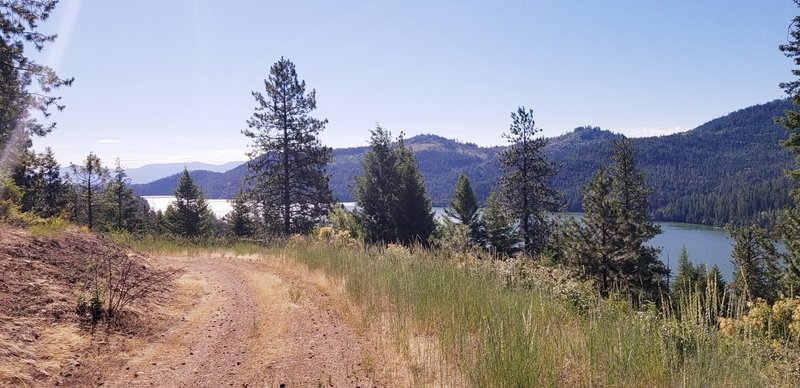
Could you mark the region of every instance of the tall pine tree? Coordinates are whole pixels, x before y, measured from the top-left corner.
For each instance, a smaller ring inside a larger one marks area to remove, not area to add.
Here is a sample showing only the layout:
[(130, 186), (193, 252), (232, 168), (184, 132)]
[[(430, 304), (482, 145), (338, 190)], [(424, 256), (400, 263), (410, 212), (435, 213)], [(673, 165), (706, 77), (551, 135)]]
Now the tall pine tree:
[(261, 206), (263, 218), (269, 230), (285, 235), (292, 233), (307, 233), (330, 211), (333, 201), (328, 175), (325, 170), (332, 157), (332, 149), (321, 145), (318, 137), (328, 121), (309, 116), (316, 107), (315, 90), (306, 93), (305, 81), (298, 81), (295, 65), (289, 60), (282, 58), (271, 67), (268, 79), (264, 81), (265, 95), (257, 91), (252, 93), (257, 103), (254, 113), (247, 123), (249, 128), (241, 132), (254, 141), (250, 154), (248, 182), (249, 196)]
[(511, 144), (500, 156), (503, 173), (501, 180), (501, 191), (509, 210), (519, 224), (519, 231), (524, 244), (523, 250), (530, 255), (538, 254), (545, 248), (552, 229), (552, 223), (549, 218), (549, 213), (558, 210), (562, 204), (559, 194), (548, 186), (549, 180), (556, 174), (556, 166), (544, 155), (544, 148), (547, 142), (543, 136), (535, 137), (540, 130), (536, 128), (532, 111), (520, 106), (517, 111), (511, 114), (512, 122), (508, 134), (504, 134)]

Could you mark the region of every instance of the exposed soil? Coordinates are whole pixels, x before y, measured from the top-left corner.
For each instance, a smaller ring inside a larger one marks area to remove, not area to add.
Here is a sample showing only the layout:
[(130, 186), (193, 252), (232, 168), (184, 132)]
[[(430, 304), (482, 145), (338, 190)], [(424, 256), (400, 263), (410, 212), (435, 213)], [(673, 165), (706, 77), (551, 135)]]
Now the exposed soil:
[(284, 278), (269, 266), (240, 259), (198, 257), (194, 258), (171, 258), (172, 262), (184, 266), (186, 273), (179, 281), (195, 298), (184, 317), (154, 343), (131, 357), (118, 374), (110, 375), (105, 383), (114, 386), (282, 386), (373, 386), (370, 367), (364, 364), (363, 342), (353, 328), (343, 323), (326, 299), (331, 297), (311, 284)]
[[(54, 385), (71, 376), (82, 363), (82, 356), (98, 344), (106, 342), (86, 320), (76, 314), (76, 300), (86, 278), (86, 272), (92, 263), (105, 257), (124, 257), (128, 252), (107, 239), (71, 228), (45, 236), (36, 236), (23, 229), (0, 226), (0, 386)], [(105, 337), (144, 337), (158, 326), (138, 323), (160, 321), (158, 306), (168, 301), (168, 284), (163, 284), (151, 290), (146, 300), (131, 304), (119, 321)], [(139, 276), (154, 273), (154, 263), (147, 258), (135, 254), (130, 256)]]
[(177, 257), (150, 257), (132, 254), (142, 275), (170, 268), (181, 268), (183, 275), (152, 290), (147, 297), (127, 307), (123, 319), (111, 328), (101, 323), (95, 327), (75, 313), (77, 296), (86, 278), (86, 270), (97, 257), (126, 254), (125, 249), (104, 238), (71, 229), (53, 236), (33, 236), (25, 230), (0, 226), (0, 386), (218, 386), (257, 387), (330, 386), (370, 387), (379, 385), (410, 386), (413, 379), (406, 362), (377, 333), (369, 332), (348, 300), (342, 284), (290, 261), (273, 258)]

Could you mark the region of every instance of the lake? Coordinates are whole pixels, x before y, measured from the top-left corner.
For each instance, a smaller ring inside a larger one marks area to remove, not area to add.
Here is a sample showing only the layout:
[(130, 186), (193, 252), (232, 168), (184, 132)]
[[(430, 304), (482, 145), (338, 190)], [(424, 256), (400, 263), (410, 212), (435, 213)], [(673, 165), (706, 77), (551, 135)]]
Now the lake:
[[(718, 265), (727, 281), (732, 278), (733, 266), (730, 260), (733, 242), (723, 228), (713, 227), (704, 225), (668, 222), (656, 222), (662, 229), (662, 233), (651, 240), (650, 245), (662, 248), (661, 259), (672, 269), (676, 268), (678, 255), (682, 247), (686, 247), (691, 259), (695, 264), (704, 263), (709, 268), (714, 265)], [(229, 200), (221, 199), (208, 199), (209, 206), (216, 216), (221, 218), (233, 209)], [(164, 211), (170, 202), (175, 198), (171, 196), (146, 196), (144, 197), (151, 209)], [(444, 217), (444, 209), (436, 207), (434, 210), (437, 217)], [(354, 203), (343, 203), (348, 210), (354, 209)], [(581, 213), (563, 213), (568, 216), (581, 217)]]

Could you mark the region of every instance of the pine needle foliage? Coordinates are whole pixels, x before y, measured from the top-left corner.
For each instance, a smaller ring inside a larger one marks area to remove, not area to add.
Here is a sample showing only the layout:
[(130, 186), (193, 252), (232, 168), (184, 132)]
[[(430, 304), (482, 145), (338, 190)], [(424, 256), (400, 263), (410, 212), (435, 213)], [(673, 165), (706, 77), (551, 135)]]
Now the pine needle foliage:
[(294, 63), (287, 59), (282, 58), (271, 67), (269, 77), (264, 82), (265, 94), (256, 91), (251, 92), (257, 103), (255, 111), (248, 121), (248, 129), (241, 131), (244, 135), (254, 140), (249, 155), (247, 183), (248, 196), (259, 205), (267, 232), (288, 235), (294, 233), (307, 233), (326, 216), (331, 209), (333, 200), (326, 168), (332, 158), (332, 148), (323, 146), (318, 138), (328, 121), (309, 116), (316, 107), (315, 89), (307, 93), (305, 81), (299, 81)]
[(184, 170), (174, 194), (176, 201), (168, 206), (164, 214), (164, 220), (168, 230), (175, 235), (185, 237), (192, 238), (204, 236), (210, 234), (214, 228), (215, 218), (208, 205), (200, 188), (195, 185), (187, 169)]
[(502, 175), (500, 182), (502, 197), (510, 212), (519, 225), (519, 233), (522, 238), (524, 251), (533, 257), (544, 250), (553, 227), (548, 213), (558, 210), (562, 205), (560, 195), (554, 190), (548, 187), (549, 180), (554, 176), (557, 170), (556, 165), (543, 153), (547, 140), (542, 136), (536, 136), (541, 130), (536, 128), (532, 110), (521, 107), (511, 114), (512, 123), (508, 132), (503, 135), (511, 144), (500, 156)]

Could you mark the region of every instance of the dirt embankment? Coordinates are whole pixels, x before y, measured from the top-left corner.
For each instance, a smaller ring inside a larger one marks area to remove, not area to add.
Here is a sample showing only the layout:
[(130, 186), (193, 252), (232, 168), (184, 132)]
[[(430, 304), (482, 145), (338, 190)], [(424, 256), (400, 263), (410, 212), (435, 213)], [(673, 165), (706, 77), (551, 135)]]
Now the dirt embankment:
[[(105, 257), (123, 257), (129, 253), (105, 238), (71, 229), (49, 236), (35, 236), (24, 230), (0, 226), (0, 385), (20, 386), (61, 384), (79, 371), (85, 355), (102, 350), (111, 338), (133, 338), (145, 336), (158, 328), (148, 322), (160, 322), (163, 318), (158, 308), (168, 300), (168, 291), (164, 285), (151, 290), (146, 301), (132, 303), (116, 328), (109, 334), (92, 326), (76, 314), (77, 301), (92, 265)], [(134, 255), (130, 257), (140, 274), (152, 273), (157, 264), (145, 257)]]
[(76, 292), (93, 257), (100, 254), (120, 254), (123, 250), (105, 239), (85, 233), (69, 232), (57, 237), (35, 237), (23, 231), (3, 229), (0, 244), (0, 344), (0, 385), (73, 386), (271, 386), (411, 386), (411, 374), (397, 354), (369, 337), (360, 329), (341, 284), (290, 262), (267, 258), (177, 257), (159, 258), (137, 257), (143, 268), (181, 267), (184, 273), (169, 286), (156, 289), (146, 300), (130, 305), (124, 324), (109, 331), (101, 325), (93, 329), (75, 314)]

